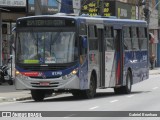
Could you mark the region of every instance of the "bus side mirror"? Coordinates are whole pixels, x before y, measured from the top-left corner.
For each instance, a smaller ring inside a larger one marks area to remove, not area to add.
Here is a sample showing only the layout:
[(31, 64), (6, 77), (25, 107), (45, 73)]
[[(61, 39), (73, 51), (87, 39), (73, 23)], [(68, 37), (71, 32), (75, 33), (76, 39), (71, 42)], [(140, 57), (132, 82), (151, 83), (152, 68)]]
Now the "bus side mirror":
[(14, 42), (15, 35), (13, 34), (11, 34), (10, 39), (10, 43), (13, 44)]
[(87, 48), (87, 38), (82, 36), (80, 36), (80, 40), (82, 48)]
[(14, 42), (15, 44), (15, 36), (16, 28), (15, 26), (12, 30), (12, 34), (10, 36), (10, 44), (11, 48), (15, 51)]

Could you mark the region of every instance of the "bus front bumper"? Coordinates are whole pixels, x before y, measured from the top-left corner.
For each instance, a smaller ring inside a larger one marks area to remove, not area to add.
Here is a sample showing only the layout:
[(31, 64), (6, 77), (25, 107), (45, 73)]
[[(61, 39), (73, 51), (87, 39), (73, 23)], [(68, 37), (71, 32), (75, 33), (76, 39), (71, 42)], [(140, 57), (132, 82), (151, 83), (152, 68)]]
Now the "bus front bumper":
[(80, 85), (79, 78), (75, 75), (73, 76), (70, 78), (69, 78), (65, 80), (61, 78), (63, 77), (58, 78), (46, 79), (39, 79), (27, 77), (21, 78), (23, 77), (16, 77), (15, 80), (15, 85), (17, 90), (24, 90), (39, 89), (47, 89), (60, 90), (64, 90), (68, 89), (69, 90), (76, 89), (80, 89)]

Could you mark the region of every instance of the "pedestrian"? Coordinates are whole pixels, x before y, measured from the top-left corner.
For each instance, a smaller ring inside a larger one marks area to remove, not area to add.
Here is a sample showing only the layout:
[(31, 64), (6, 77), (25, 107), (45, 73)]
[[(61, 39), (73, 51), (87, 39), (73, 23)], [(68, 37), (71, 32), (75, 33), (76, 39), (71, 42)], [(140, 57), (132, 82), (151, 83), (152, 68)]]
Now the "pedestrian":
[(154, 67), (155, 59), (155, 55), (152, 53), (150, 57), (150, 59), (151, 69), (155, 68)]

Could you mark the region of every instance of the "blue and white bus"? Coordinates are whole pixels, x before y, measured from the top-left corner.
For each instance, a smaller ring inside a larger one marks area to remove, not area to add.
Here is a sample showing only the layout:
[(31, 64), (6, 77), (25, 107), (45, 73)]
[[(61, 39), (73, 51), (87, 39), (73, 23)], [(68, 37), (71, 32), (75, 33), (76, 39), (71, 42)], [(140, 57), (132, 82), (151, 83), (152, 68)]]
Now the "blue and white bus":
[(15, 63), (16, 73), (15, 82), (16, 88), (21, 90), (26, 89), (31, 90), (31, 95), (35, 101), (42, 101), (45, 97), (46, 94), (50, 94), (54, 92), (61, 92), (65, 91), (70, 92), (76, 97), (89, 98), (93, 98), (96, 93), (96, 89), (113, 88), (116, 94), (127, 94), (131, 92), (132, 85), (148, 78), (149, 76), (148, 47), (148, 30), (146, 21), (136, 20), (117, 19), (98, 17), (68, 16), (48, 15), (42, 15), (40, 16), (36, 16), (19, 18), (16, 23), (16, 50)]

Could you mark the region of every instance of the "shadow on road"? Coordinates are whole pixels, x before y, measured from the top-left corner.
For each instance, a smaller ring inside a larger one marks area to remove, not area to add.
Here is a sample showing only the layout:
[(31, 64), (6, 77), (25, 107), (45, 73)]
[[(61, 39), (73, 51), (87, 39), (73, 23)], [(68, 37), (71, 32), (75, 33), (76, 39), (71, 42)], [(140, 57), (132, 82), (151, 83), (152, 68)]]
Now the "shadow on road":
[[(138, 94), (142, 94), (152, 92), (150, 91), (136, 91), (134, 92), (133, 92), (129, 94), (116, 94), (113, 92), (98, 92), (93, 99), (88, 99), (76, 98), (73, 96), (71, 95), (73, 94), (68, 93), (64, 93), (59, 95), (47, 98), (43, 101), (41, 102), (64, 102), (69, 101), (67, 102), (78, 101), (84, 101), (99, 99), (108, 98), (120, 96), (125, 96)], [(36, 102), (34, 101), (28, 101), (31, 102)]]

